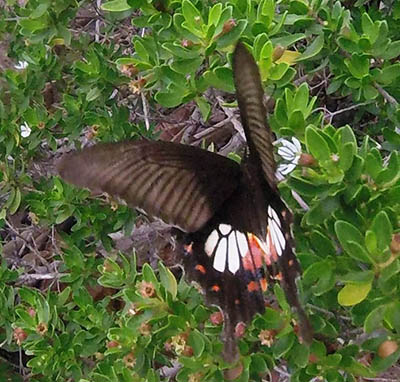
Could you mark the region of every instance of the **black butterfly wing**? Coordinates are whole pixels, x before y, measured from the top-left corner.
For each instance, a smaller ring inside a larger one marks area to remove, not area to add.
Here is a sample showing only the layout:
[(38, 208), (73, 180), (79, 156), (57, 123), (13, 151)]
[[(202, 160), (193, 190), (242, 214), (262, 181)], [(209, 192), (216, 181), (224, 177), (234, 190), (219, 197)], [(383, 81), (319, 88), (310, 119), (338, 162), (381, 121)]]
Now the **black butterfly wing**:
[(253, 57), (244, 45), (239, 42), (235, 49), (233, 57), (233, 70), (236, 93), (240, 111), (242, 123), (245, 133), (250, 151), (250, 159), (256, 161), (260, 165), (263, 175), (272, 189), (276, 190), (276, 179), (275, 175), (276, 165), (273, 155), (272, 134), (266, 123), (266, 109), (263, 102), (263, 97), (264, 93), (258, 67)]
[(159, 218), (187, 232), (197, 231), (207, 223), (222, 204), (238, 186), (241, 171), (237, 163), (225, 157), (195, 147), (168, 142), (156, 141), (138, 140), (115, 143), (100, 144), (63, 156), (57, 166), (59, 174), (67, 181), (75, 185), (97, 191), (105, 192), (123, 199), (131, 206), (141, 208), (148, 214)]

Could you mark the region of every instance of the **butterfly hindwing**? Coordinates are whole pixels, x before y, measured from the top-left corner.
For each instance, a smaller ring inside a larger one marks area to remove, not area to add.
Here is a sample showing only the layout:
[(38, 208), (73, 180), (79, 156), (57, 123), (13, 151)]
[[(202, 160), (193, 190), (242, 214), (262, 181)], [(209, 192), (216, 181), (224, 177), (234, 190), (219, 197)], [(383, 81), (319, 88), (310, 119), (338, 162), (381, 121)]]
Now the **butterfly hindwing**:
[(115, 143), (99, 144), (80, 151), (65, 155), (58, 164), (59, 174), (67, 181), (81, 187), (86, 187), (94, 191), (106, 192), (113, 196), (118, 196), (125, 200), (129, 205), (143, 209), (147, 214), (160, 218), (167, 223), (174, 225), (187, 232), (192, 232), (197, 230), (207, 223), (225, 200), (230, 196), (237, 186), (240, 175), (240, 169), (237, 163), (222, 156), (191, 146), (158, 141), (137, 140)]

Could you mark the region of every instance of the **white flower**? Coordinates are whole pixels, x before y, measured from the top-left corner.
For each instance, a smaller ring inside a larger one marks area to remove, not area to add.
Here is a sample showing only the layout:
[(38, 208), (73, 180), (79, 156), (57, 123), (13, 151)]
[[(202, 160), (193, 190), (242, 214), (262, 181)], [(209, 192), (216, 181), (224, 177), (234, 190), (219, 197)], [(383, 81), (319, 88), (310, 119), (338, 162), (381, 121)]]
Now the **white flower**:
[(278, 154), (283, 158), (285, 162), (278, 165), (277, 172), (276, 177), (277, 175), (278, 180), (281, 180), (287, 175), (294, 170), (297, 165), (301, 155), (301, 145), (300, 141), (296, 138), (292, 136), (292, 140), (290, 141), (286, 139), (280, 139), (275, 142), (275, 144), (279, 144), (281, 145), (278, 150)]
[(27, 123), (25, 121), (20, 127), (21, 132), (21, 136), (24, 138), (28, 137), (31, 133), (31, 129)]
[(17, 65), (16, 63), (15, 67), (14, 65), (15, 69), (22, 70), (26, 68), (27, 68), (28, 64), (28, 62), (26, 61), (19, 61)]

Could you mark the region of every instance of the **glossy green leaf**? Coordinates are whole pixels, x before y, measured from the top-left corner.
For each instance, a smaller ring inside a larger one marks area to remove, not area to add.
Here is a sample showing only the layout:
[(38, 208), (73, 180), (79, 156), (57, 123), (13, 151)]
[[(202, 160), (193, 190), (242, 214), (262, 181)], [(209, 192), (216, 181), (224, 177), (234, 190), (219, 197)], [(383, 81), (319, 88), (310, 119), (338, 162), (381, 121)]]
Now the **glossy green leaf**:
[[(363, 246), (364, 242), (363, 236), (359, 230), (353, 225), (345, 221), (337, 220), (334, 227), (337, 236), (344, 250), (357, 258), (357, 254), (359, 251), (355, 249), (353, 245), (349, 243), (355, 243), (359, 245), (359, 246)], [(367, 260), (360, 254), (360, 259)]]
[(364, 330), (366, 333), (370, 333), (379, 328), (382, 327), (384, 314), (386, 310), (386, 305), (380, 305), (372, 310), (367, 316), (364, 322)]
[(158, 281), (153, 269), (151, 267), (148, 263), (145, 263), (143, 266), (142, 270), (143, 278), (146, 282), (152, 282), (155, 288), (158, 283)]
[(340, 201), (338, 197), (332, 197), (328, 196), (317, 203), (315, 203), (311, 209), (307, 212), (304, 218), (308, 224), (312, 225), (316, 225), (321, 224), (326, 220), (332, 217), (332, 215), (340, 206)]
[(14, 195), (11, 202), (9, 206), (9, 213), (12, 215), (16, 213), (20, 206), (22, 197), (21, 192), (19, 188), (15, 188), (14, 191), (15, 189)]
[(382, 168), (382, 163), (375, 154), (375, 149), (373, 149), (368, 153), (366, 157), (365, 164), (365, 169), (370, 176), (374, 179), (376, 179), (379, 174), (383, 169)]
[(205, 341), (202, 334), (198, 331), (196, 330), (192, 330), (189, 335), (188, 342), (189, 346), (191, 346), (193, 350), (194, 354), (195, 357), (199, 357), (203, 354), (205, 347)]
[(324, 45), (324, 35), (320, 33), (315, 39), (306, 49), (302, 54), (297, 60), (299, 62), (311, 59), (320, 53)]
[(204, 121), (207, 121), (210, 115), (211, 111), (211, 107), (207, 100), (203, 97), (196, 97), (195, 100), (200, 110), (202, 117)]
[(375, 42), (378, 37), (379, 30), (378, 26), (376, 26), (367, 13), (363, 13), (361, 18), (362, 28), (363, 32), (367, 35), (372, 44)]
[(274, 344), (273, 349), (273, 353), (275, 358), (282, 358), (283, 356), (289, 352), (293, 345), (295, 340), (295, 335), (294, 333), (290, 333), (278, 339), (276, 343)]
[(184, 25), (187, 29), (198, 37), (202, 37), (203, 35), (201, 28), (204, 22), (200, 13), (193, 3), (189, 0), (182, 0), (182, 13), (185, 19)]
[(380, 211), (374, 218), (372, 222), (371, 229), (374, 233), (377, 240), (377, 248), (382, 251), (389, 246), (392, 239), (393, 228), (388, 216), (385, 211)]
[(352, 306), (358, 304), (366, 298), (370, 291), (372, 286), (372, 282), (366, 282), (368, 283), (347, 284), (339, 291), (338, 296), (338, 303), (343, 306)]
[(326, 161), (330, 159), (330, 150), (328, 145), (324, 138), (319, 134), (317, 129), (311, 126), (307, 126), (305, 133), (305, 137), (306, 143), (308, 150), (313, 156), (315, 158), (319, 161)]
[(126, 0), (114, 0), (105, 3), (101, 5), (101, 9), (105, 11), (114, 12), (122, 12), (131, 9), (131, 7), (127, 2)]
[(171, 271), (167, 268), (160, 262), (158, 266), (159, 270), (160, 279), (161, 283), (167, 291), (171, 294), (173, 299), (176, 299), (177, 293), (177, 282), (174, 275), (173, 275)]

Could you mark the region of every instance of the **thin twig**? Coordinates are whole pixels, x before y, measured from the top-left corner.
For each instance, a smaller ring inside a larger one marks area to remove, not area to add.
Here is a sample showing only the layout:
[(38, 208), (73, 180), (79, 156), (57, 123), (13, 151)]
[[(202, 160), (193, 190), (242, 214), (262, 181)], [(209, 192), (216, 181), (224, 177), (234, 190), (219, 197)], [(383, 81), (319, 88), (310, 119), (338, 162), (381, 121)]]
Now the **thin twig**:
[(377, 89), (382, 96), (383, 96), (386, 101), (392, 104), (392, 105), (396, 107), (399, 105), (398, 101), (385, 90), (379, 85), (377, 84), (375, 84), (376, 89)]
[(303, 210), (307, 211), (311, 208), (308, 205), (301, 197), (296, 191), (292, 190), (291, 192), (293, 197), (298, 203)]
[(65, 276), (69, 275), (67, 273), (51, 272), (53, 273), (37, 274), (28, 274), (22, 275), (18, 278), (18, 282), (22, 282), (28, 280), (45, 280), (58, 279), (64, 276)]
[(145, 125), (147, 132), (150, 128), (149, 117), (148, 108), (148, 104), (145, 96), (143, 92), (141, 92), (142, 108), (143, 106), (144, 118)]
[(307, 304), (306, 306), (313, 310), (318, 311), (327, 315), (328, 316), (333, 317), (331, 318), (337, 317), (345, 321), (351, 321), (352, 319), (346, 316), (338, 316), (335, 314), (327, 310), (311, 304)]

